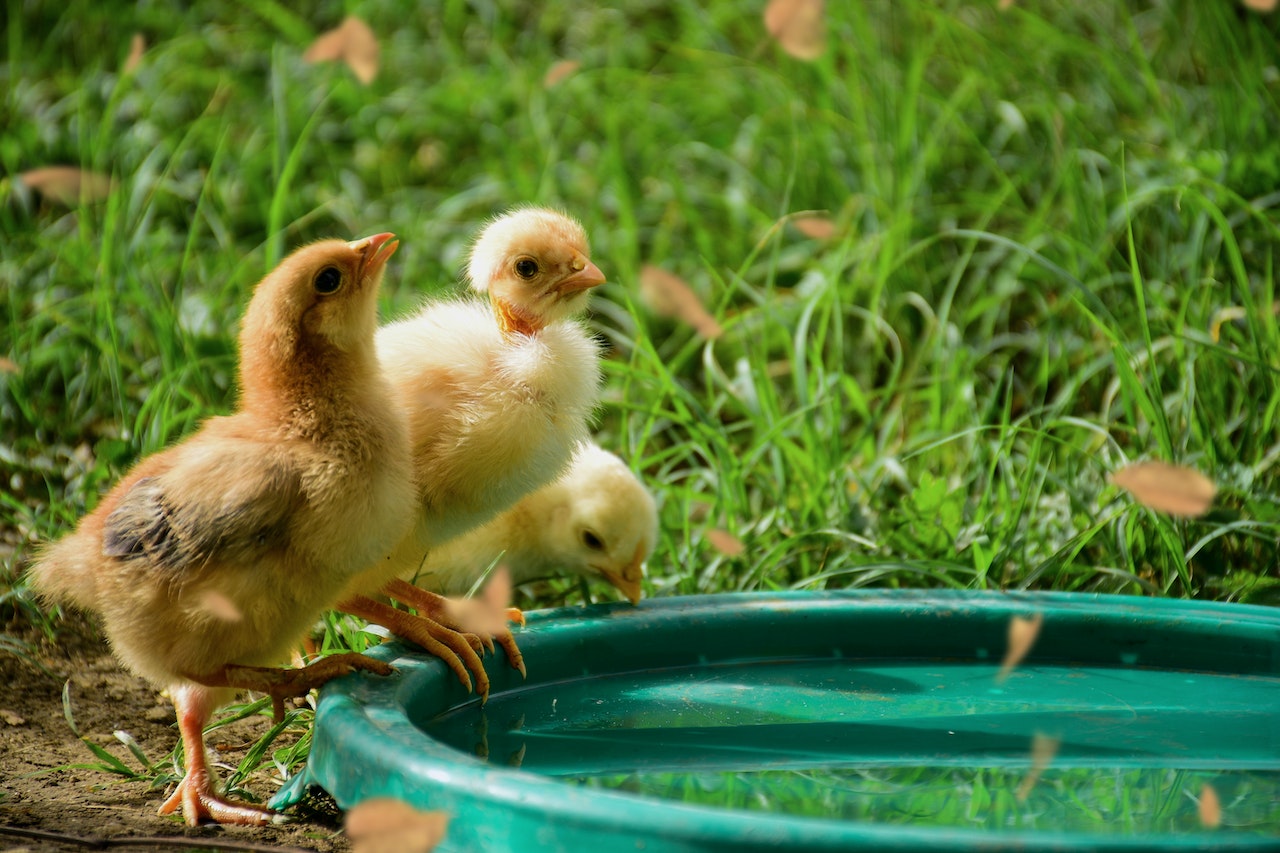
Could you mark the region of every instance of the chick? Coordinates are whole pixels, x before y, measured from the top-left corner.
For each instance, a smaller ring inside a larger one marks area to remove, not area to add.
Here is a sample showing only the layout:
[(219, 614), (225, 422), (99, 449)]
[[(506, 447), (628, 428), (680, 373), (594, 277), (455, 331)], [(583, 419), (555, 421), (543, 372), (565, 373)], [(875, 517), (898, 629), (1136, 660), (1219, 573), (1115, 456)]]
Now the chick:
[[(591, 290), (606, 280), (590, 259), (583, 227), (567, 216), (544, 208), (518, 208), (488, 223), (471, 249), (467, 272), (472, 288), (489, 299), (450, 299), (427, 304), (418, 314), (380, 328), (376, 337), (377, 353), (407, 417), (417, 491), (417, 519), (388, 560), (353, 583), (340, 609), (379, 623), (425, 647), (444, 641), (475, 672), (473, 663), (441, 624), (450, 622), (444, 600), (401, 579), (418, 570), (429, 551), (484, 523), (563, 472), (577, 446), (585, 440), (601, 383), (598, 346), (579, 318), (585, 310)], [(517, 668), (524, 668), (508, 631), (497, 638)], [(374, 599), (378, 593), (416, 608), (416, 618)], [(475, 688), (486, 697), (488, 681), (481, 668)], [(465, 685), (471, 686), (463, 670), (454, 668)]]
[(186, 441), (142, 459), (67, 536), (43, 549), (31, 570), (32, 586), (45, 597), (96, 612), (115, 653), (126, 666), (171, 693), (185, 750), (186, 774), (160, 810), (163, 815), (181, 808), (188, 825), (207, 819), (236, 824), (262, 824), (274, 817), (270, 810), (224, 799), (216, 792), (204, 749), (203, 730), (213, 711), (242, 688), (269, 692), (280, 717), (284, 698), (302, 695), (330, 678), (357, 669), (387, 674), (388, 665), (357, 654), (332, 655), (300, 670), (275, 669), (355, 575), (378, 562), (403, 536), (410, 521), (414, 498), (407, 427), (378, 365), (373, 345), (378, 287), (388, 258), (399, 245), (389, 233), (350, 242), (328, 240), (295, 251), (259, 283), (245, 314), (239, 339), (241, 396), (236, 413), (209, 419)]
[(657, 515), (653, 497), (621, 459), (590, 441), (580, 446), (565, 475), (531, 494), (494, 519), (429, 552), (422, 568), (404, 578), (423, 588), (451, 596), (470, 592), (484, 570), (500, 559), (513, 585), (565, 572), (609, 582), (635, 604), (640, 600), (643, 566), (656, 545)]

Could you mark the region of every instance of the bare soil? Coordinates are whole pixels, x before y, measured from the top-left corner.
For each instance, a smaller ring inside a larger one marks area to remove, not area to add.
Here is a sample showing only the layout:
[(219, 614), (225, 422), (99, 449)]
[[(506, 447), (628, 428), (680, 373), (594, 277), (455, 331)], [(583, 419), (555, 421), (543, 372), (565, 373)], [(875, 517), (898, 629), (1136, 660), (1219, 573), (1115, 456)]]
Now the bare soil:
[[(9, 652), (0, 650), (0, 853), (103, 849), (93, 841), (107, 839), (111, 850), (205, 850), (228, 845), (251, 850), (299, 849), (343, 853), (351, 848), (341, 830), (341, 818), (331, 801), (321, 795), (298, 808), (300, 815), (290, 824), (262, 827), (185, 826), (180, 818), (156, 814), (167, 792), (99, 770), (66, 768), (98, 761), (63, 718), (62, 689), (67, 681), (73, 715), (81, 735), (107, 748), (132, 768), (139, 763), (112, 733), (119, 729), (129, 733), (153, 762), (169, 755), (178, 739), (173, 707), (154, 687), (120, 667), (88, 618), (74, 617), (64, 623), (58, 643), (38, 642), (39, 660), (52, 674)], [(265, 717), (254, 717), (218, 731), (209, 744), (213, 762), (234, 766), (270, 724)], [(270, 780), (251, 779), (248, 787), (264, 801), (276, 792)], [(32, 832), (60, 833), (80, 842), (30, 837)], [(14, 626), (9, 634), (33, 641), (36, 635)]]

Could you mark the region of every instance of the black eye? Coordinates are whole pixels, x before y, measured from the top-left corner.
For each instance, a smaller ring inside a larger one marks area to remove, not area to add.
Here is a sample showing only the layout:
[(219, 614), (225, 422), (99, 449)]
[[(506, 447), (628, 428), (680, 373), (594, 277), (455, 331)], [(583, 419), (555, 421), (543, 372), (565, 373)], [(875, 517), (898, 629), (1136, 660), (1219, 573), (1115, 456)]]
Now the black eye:
[(514, 267), (517, 274), (522, 278), (527, 280), (533, 278), (539, 271), (539, 265), (535, 260), (525, 257), (517, 260)]
[(342, 281), (342, 276), (340, 271), (336, 267), (328, 266), (319, 271), (314, 280), (314, 288), (317, 293), (324, 294), (331, 294), (335, 292), (340, 288)]
[(600, 551), (604, 550), (604, 543), (593, 531), (584, 529), (581, 534), (581, 540), (584, 546), (589, 549), (595, 551)]

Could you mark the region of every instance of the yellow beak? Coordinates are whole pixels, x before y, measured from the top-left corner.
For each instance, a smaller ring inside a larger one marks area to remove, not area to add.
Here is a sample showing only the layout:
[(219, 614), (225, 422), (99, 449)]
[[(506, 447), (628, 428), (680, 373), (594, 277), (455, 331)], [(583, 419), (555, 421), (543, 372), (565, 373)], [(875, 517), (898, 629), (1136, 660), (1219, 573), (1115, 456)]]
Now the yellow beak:
[(639, 542), (631, 562), (619, 571), (615, 571), (609, 568), (596, 567), (602, 576), (625, 596), (633, 605), (638, 604), (643, 595), (641, 584), (645, 554), (644, 542)]

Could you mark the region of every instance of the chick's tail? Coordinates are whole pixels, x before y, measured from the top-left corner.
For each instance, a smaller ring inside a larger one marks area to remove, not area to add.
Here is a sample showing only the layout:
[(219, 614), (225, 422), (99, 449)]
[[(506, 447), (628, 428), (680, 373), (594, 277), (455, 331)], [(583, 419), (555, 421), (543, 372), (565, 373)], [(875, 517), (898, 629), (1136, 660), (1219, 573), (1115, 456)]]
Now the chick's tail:
[(42, 546), (36, 553), (35, 560), (25, 575), (31, 587), (45, 602), (72, 605), (82, 609), (93, 610), (99, 601), (97, 570), (106, 557), (80, 534), (73, 533), (56, 542)]

